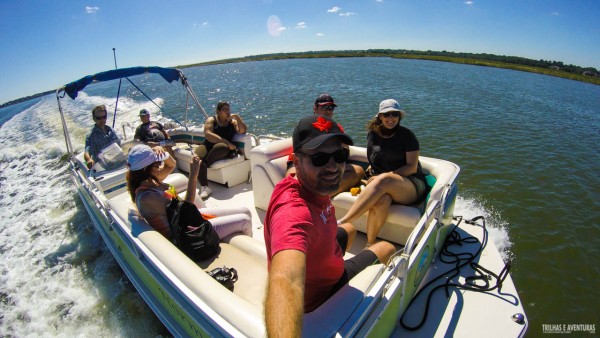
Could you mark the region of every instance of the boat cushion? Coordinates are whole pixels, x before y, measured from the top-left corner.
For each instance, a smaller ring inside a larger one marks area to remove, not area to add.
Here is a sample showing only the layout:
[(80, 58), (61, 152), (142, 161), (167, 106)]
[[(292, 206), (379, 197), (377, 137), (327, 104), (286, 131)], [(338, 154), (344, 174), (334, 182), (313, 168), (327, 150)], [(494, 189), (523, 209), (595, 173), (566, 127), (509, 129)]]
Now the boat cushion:
[[(420, 219), (427, 203), (432, 199), (441, 199), (441, 194), (444, 186), (453, 180), (458, 168), (452, 163), (442, 160), (420, 156), (420, 161), (429, 184), (433, 184), (426, 203), (411, 206), (392, 204), (386, 221), (379, 234), (380, 238), (399, 244), (405, 244), (408, 237)], [(252, 175), (254, 199), (256, 208), (266, 210), (274, 187), (285, 176), (287, 157), (292, 151), (292, 139), (288, 138), (257, 146), (252, 149), (251, 153)], [(357, 197), (353, 196), (348, 192), (344, 192), (331, 199), (335, 209), (337, 219), (343, 218)], [(368, 165), (366, 148), (350, 146), (350, 155), (349, 160), (353, 163), (360, 163), (364, 167)], [(352, 223), (358, 230), (366, 233), (367, 212), (359, 218)]]
[[(252, 147), (251, 142), (251, 136), (247, 134), (236, 134), (234, 137), (234, 143), (238, 148), (239, 154), (232, 158), (223, 159), (215, 162), (207, 171), (207, 176), (208, 180), (225, 185), (229, 187), (248, 181), (250, 174), (250, 162), (245, 155), (246, 151)], [(183, 131), (175, 129), (171, 137), (177, 142), (173, 149), (178, 169), (185, 172), (189, 172), (189, 165), (195, 150), (204, 140), (204, 135), (200, 132), (193, 133), (188, 131), (188, 134), (183, 134)]]

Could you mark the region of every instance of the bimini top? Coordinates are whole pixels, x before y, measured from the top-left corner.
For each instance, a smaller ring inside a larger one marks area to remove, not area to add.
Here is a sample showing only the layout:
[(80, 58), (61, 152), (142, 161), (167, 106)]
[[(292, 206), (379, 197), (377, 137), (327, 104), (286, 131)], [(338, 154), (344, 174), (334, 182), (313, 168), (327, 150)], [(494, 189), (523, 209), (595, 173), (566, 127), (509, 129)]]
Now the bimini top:
[(98, 82), (113, 80), (146, 73), (156, 73), (162, 76), (167, 81), (170, 83), (176, 80), (185, 79), (182, 73), (178, 69), (174, 68), (150, 67), (133, 67), (129, 68), (122, 68), (98, 73), (93, 75), (89, 75), (65, 85), (64, 90), (71, 99), (75, 99), (80, 91), (84, 89), (88, 85), (95, 81)]

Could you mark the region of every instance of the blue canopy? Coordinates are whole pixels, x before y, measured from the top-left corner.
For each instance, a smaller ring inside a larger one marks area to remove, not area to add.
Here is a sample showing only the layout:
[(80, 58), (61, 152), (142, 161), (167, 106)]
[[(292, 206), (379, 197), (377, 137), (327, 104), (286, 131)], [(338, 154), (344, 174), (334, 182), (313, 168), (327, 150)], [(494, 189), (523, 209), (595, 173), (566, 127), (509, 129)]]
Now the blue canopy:
[(93, 75), (89, 75), (65, 85), (65, 91), (71, 99), (75, 99), (77, 96), (79, 91), (83, 90), (86, 86), (95, 81), (101, 82), (147, 73), (156, 73), (162, 76), (167, 81), (171, 83), (172, 81), (179, 80), (182, 75), (178, 69), (174, 68), (148, 67), (134, 67), (130, 68), (122, 68), (98, 73)]

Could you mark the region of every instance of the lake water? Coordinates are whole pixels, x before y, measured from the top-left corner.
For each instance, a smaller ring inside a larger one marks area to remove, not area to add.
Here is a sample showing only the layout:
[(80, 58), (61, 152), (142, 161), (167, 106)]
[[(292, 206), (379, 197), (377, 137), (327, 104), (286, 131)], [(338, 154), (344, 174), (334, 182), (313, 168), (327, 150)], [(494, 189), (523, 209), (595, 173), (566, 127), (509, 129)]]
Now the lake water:
[[(462, 166), (456, 215), (470, 217), (486, 215), (494, 243), (501, 249), (505, 260), (512, 260), (512, 275), (530, 322), (529, 336), (540, 336), (543, 324), (599, 324), (596, 310), (600, 292), (596, 285), (600, 272), (600, 181), (598, 177), (600, 133), (600, 86), (535, 74), (492, 68), (428, 61), (381, 58), (337, 58), (252, 62), (183, 69), (204, 107), (211, 115), (218, 100), (230, 100), (233, 111), (242, 115), (252, 133), (290, 136), (296, 121), (312, 111), (313, 100), (322, 92), (330, 92), (338, 105), (334, 116), (359, 145), (366, 145), (366, 123), (376, 112), (381, 99), (396, 98), (409, 114), (402, 123), (415, 132), (421, 144), (421, 155), (444, 158)], [(73, 188), (63, 157), (66, 151), (55, 97), (51, 95), (0, 109), (0, 275), (0, 336), (165, 336), (170, 335), (134, 289), (104, 245)], [(70, 103), (68, 118), (76, 149), (82, 150), (85, 135), (91, 126), (90, 111), (95, 104), (111, 104), (114, 90), (102, 85), (80, 94), (77, 103)], [(118, 102), (121, 113), (117, 125), (124, 121), (137, 125), (137, 112), (148, 105), (128, 86)], [(154, 89), (148, 92), (167, 113), (183, 120), (180, 108), (171, 103), (177, 94), (141, 78)]]

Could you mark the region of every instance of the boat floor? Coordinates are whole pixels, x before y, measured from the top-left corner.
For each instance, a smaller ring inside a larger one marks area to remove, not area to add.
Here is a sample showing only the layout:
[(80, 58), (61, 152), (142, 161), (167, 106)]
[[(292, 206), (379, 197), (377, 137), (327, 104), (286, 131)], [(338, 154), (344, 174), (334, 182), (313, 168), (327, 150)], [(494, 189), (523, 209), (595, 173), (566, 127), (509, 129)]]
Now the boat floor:
[[(450, 299), (446, 298), (444, 288), (438, 289), (433, 295), (427, 319), (422, 327), (416, 331), (408, 331), (398, 323), (392, 337), (406, 336), (447, 337), (478, 337), (487, 332), (494, 332), (494, 336), (503, 336), (510, 337), (521, 336), (526, 330), (528, 324), (518, 324), (513, 319), (513, 315), (525, 313), (510, 275), (508, 275), (502, 286), (501, 291), (495, 290), (483, 293), (469, 290), (450, 288)], [(254, 207), (252, 184), (247, 182), (231, 187), (227, 187), (210, 181), (212, 193), (204, 202), (209, 207), (247, 206), (250, 210), (253, 220), (253, 237), (264, 244), (263, 227), (265, 211)], [(474, 261), (497, 275), (504, 269), (504, 262), (493, 242), (489, 239), (480, 256)], [(417, 325), (423, 316), (428, 292), (424, 292), (407, 311), (405, 323), (411, 326)], [(443, 262), (437, 252), (436, 258), (424, 279), (423, 285), (454, 266)], [(484, 230), (478, 225), (470, 225), (463, 221), (457, 229), (462, 238), (473, 236), (481, 242)], [(367, 236), (359, 232), (348, 255), (356, 254), (364, 248)], [(474, 275), (473, 269), (468, 266), (462, 268), (459, 275), (449, 280), (465, 285), (465, 277)], [(472, 243), (461, 246), (458, 252), (466, 252), (475, 253), (479, 247), (479, 243)], [(430, 289), (445, 282), (448, 278), (443, 276)]]

